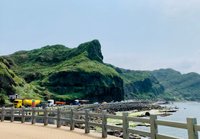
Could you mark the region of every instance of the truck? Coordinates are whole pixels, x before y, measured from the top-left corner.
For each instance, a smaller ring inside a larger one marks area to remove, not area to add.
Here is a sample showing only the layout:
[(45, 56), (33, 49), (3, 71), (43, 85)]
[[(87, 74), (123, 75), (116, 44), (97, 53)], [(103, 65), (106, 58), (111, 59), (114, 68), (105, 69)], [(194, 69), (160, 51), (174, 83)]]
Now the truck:
[(49, 99), (48, 102), (48, 107), (57, 106), (55, 105), (61, 106), (62, 105), (66, 105), (66, 102), (60, 101), (56, 101), (52, 99)]
[(48, 107), (50, 107), (55, 106), (54, 101), (53, 99), (49, 99), (48, 102)]
[(14, 107), (17, 108), (21, 108), (22, 106), (27, 107), (35, 107), (41, 103), (41, 100), (35, 99), (15, 99), (14, 102)]
[(66, 102), (60, 101), (55, 101), (55, 104), (59, 106), (66, 105)]

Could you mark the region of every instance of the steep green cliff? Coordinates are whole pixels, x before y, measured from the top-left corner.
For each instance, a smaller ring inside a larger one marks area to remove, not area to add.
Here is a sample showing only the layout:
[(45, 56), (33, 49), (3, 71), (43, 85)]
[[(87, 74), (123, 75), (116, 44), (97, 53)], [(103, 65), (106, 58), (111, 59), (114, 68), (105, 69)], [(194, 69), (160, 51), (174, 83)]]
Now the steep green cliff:
[(159, 83), (157, 79), (148, 71), (140, 71), (128, 70), (117, 68), (116, 70), (118, 71), (124, 82), (124, 87), (125, 99), (138, 99), (153, 100), (157, 99), (157, 96), (163, 94), (164, 90), (163, 86)]
[(45, 99), (52, 98), (63, 100), (69, 100), (79, 98), (89, 99), (93, 101), (118, 101), (124, 99), (123, 82), (118, 73), (113, 68), (108, 66), (103, 63), (103, 57), (101, 51), (101, 46), (98, 40), (92, 40), (94, 41), (84, 43), (80, 45), (76, 48), (68, 48), (62, 45), (46, 46), (42, 48), (29, 51), (20, 51), (6, 57), (6, 59), (12, 60), (14, 64), (11, 68), (15, 71), (15, 73), (25, 79), (29, 83), (39, 88), (45, 95)]

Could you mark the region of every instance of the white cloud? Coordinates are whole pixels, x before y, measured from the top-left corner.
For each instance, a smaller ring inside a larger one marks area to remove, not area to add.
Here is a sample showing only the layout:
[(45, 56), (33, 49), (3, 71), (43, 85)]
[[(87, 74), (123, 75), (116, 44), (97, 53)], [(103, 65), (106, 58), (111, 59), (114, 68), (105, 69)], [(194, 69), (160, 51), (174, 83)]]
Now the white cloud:
[(179, 59), (176, 63), (176, 64), (173, 65), (173, 67), (183, 72), (183, 73), (194, 72), (200, 73), (200, 50), (198, 50), (194, 53), (189, 55), (191, 56), (183, 59)]
[(199, 12), (200, 0), (157, 0), (159, 1), (155, 2), (161, 6), (164, 13), (165, 14), (168, 16), (173, 16), (186, 15), (192, 13), (194, 13), (197, 9)]
[(120, 0), (116, 2), (118, 2), (118, 6), (124, 9), (129, 10), (134, 10), (133, 6), (139, 8), (147, 8), (147, 7), (156, 9), (155, 8), (159, 9), (165, 14), (169, 16), (173, 16), (192, 12), (196, 10), (199, 10), (200, 2), (200, 0), (141, 0), (137, 1), (133, 0), (129, 0), (123, 1)]

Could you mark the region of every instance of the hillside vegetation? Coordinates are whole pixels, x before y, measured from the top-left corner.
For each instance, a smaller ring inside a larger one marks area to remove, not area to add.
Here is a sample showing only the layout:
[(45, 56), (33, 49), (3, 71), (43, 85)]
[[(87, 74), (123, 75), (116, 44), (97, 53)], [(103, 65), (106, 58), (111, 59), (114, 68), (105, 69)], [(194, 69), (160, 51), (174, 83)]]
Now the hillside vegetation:
[(8, 95), (15, 94), (19, 94), (23, 98), (37, 98), (46, 100), (51, 98), (52, 99), (60, 100), (64, 101), (78, 99), (88, 99), (92, 102), (99, 101), (101, 102), (106, 101), (120, 101), (126, 99), (128, 99), (161, 100), (159, 99), (172, 100), (200, 100), (200, 75), (196, 73), (183, 74), (171, 69), (164, 69), (153, 71), (148, 71), (128, 70), (116, 67), (112, 65), (103, 63), (103, 56), (101, 50), (101, 46), (98, 40), (94, 40), (81, 44), (75, 48), (69, 48), (60, 44), (54, 45), (49, 45), (41, 48), (28, 51), (19, 51), (7, 56), (0, 57), (0, 104), (5, 103), (9, 103), (8, 99)]
[(37, 89), (36, 87), (26, 83), (23, 79), (17, 76), (10, 68), (11, 65), (10, 64), (6, 59), (0, 57), (0, 104), (6, 103), (10, 103), (8, 101), (8, 97), (9, 95), (18, 94), (23, 97), (30, 98), (32, 97), (37, 98), (42, 98), (41, 94), (40, 93)]
[(122, 100), (124, 96), (123, 87), (123, 81), (120, 77), (118, 73), (112, 67), (106, 66), (103, 62), (103, 57), (101, 51), (101, 46), (98, 40), (92, 40), (94, 41), (84, 43), (80, 45), (76, 48), (68, 48), (62, 45), (46, 46), (42, 48), (29, 51), (21, 51), (5, 57), (7, 59), (13, 62), (12, 70), (21, 77), (26, 80), (26, 82), (39, 88), (45, 95), (45, 99), (52, 98), (59, 100), (85, 99), (89, 99), (93, 101), (110, 101), (114, 100), (117, 101)]
[(121, 69), (120, 75), (124, 81), (124, 86), (125, 98), (128, 99), (139, 99), (152, 100), (156, 100), (158, 95), (162, 95), (164, 93), (164, 89), (162, 85), (159, 82), (150, 72), (146, 71), (141, 71), (127, 70)]
[(182, 100), (199, 101), (200, 99), (200, 75), (196, 73), (181, 74), (181, 73), (172, 69), (159, 69), (161, 70), (156, 70), (152, 72), (152, 73), (163, 86), (165, 90), (165, 92), (163, 96), (162, 97), (166, 99), (173, 100)]

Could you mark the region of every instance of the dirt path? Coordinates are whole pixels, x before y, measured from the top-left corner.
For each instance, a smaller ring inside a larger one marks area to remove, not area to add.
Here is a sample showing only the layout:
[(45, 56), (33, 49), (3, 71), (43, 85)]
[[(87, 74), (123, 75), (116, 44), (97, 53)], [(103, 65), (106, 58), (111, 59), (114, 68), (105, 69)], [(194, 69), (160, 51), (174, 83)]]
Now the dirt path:
[[(44, 126), (40, 124), (32, 125), (29, 123), (22, 124), (17, 122), (12, 123), (8, 122), (0, 122), (0, 138), (3, 139), (102, 139), (100, 133), (97, 133), (93, 131), (90, 132), (92, 133), (86, 134), (85, 135), (84, 130), (78, 129), (73, 130), (75, 131), (71, 131), (70, 132), (69, 127), (62, 127), (58, 129), (55, 125), (49, 125), (45, 127)], [(119, 138), (112, 136), (108, 136), (108, 138), (106, 139), (119, 139)]]

